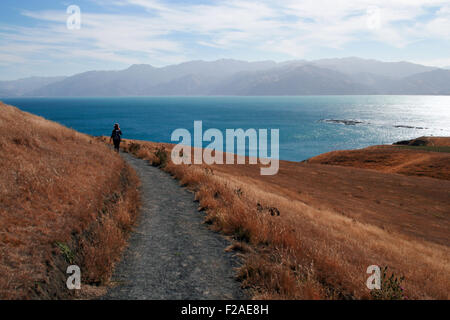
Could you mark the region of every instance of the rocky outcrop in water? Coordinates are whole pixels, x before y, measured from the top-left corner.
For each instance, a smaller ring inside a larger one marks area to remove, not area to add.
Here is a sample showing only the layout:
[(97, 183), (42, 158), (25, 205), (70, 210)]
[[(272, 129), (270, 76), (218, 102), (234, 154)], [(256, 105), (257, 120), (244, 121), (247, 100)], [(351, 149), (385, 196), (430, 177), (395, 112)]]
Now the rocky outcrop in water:
[(331, 123), (335, 123), (347, 125), (352, 125), (361, 124), (364, 122), (356, 120), (352, 120), (342, 119), (344, 120), (338, 119), (323, 119), (322, 122)]

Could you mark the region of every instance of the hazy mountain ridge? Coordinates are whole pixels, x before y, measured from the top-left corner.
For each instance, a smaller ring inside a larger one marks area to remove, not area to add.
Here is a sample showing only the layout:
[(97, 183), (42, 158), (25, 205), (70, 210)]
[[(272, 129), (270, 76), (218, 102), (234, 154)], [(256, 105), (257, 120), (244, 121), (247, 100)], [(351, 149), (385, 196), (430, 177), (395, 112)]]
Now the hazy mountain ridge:
[(0, 81), (0, 96), (20, 96), (33, 91), (37, 89), (56, 82), (62, 81), (66, 77), (30, 77), (28, 78), (21, 79), (10, 81)]
[(348, 76), (333, 70), (322, 68), (308, 64), (301, 64), (293, 66), (287, 65), (278, 68), (260, 72), (238, 74), (228, 79), (215, 88), (214, 94), (241, 95), (299, 95), (322, 94), (354, 94), (369, 90), (365, 86), (354, 82)]
[(356, 58), (342, 58), (311, 61), (300, 60), (277, 63), (273, 61), (250, 62), (228, 59), (213, 61), (194, 61), (158, 68), (148, 65), (133, 65), (122, 71), (89, 71), (69, 77), (47, 78), (32, 78), (13, 81), (0, 81), (0, 96), (133, 96), (174, 95), (316, 95), (339, 94), (419, 94), (450, 95), (450, 70), (441, 69), (405, 62), (385, 62)]
[(362, 73), (369, 73), (374, 75), (399, 79), (420, 73), (435, 70), (436, 68), (403, 61), (397, 62), (385, 62), (369, 59), (362, 59), (354, 57), (348, 57), (350, 58), (332, 59), (324, 59), (311, 62), (313, 64), (321, 67), (333, 69), (340, 72), (351, 75)]
[(408, 85), (407, 89), (398, 82), (397, 81), (397, 86), (395, 91), (400, 93), (409, 94), (409, 92), (415, 92), (418, 94), (448, 95), (450, 94), (450, 70), (438, 69), (436, 70), (430, 71), (418, 74), (412, 75), (404, 79), (404, 82)]

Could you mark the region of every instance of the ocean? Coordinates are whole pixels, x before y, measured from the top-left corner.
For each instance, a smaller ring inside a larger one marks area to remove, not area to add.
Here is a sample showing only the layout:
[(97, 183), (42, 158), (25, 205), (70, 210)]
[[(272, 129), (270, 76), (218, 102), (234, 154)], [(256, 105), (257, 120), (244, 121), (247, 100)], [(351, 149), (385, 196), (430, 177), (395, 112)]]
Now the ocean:
[(161, 142), (171, 142), (171, 133), (178, 128), (184, 128), (193, 131), (194, 120), (202, 120), (204, 129), (216, 128), (222, 131), (225, 136), (225, 129), (279, 129), (280, 137), (280, 160), (300, 161), (325, 152), (342, 149), (355, 149), (377, 144), (390, 144), (397, 141), (414, 138), (425, 135), (442, 136), (450, 136), (450, 96), (295, 96), (293, 97), (144, 97), (84, 98), (10, 98), (0, 99), (25, 111), (39, 115), (90, 135), (110, 135), (115, 122), (120, 123), (124, 138), (146, 140)]

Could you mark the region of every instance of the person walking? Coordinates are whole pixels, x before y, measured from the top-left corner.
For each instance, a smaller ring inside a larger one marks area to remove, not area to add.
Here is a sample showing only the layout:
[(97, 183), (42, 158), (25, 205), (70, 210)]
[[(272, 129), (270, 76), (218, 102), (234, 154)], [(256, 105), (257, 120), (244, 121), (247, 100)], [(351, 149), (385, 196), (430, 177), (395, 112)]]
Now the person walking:
[(110, 138), (110, 142), (113, 141), (116, 152), (119, 152), (120, 148), (120, 144), (121, 140), (122, 132), (120, 128), (118, 123), (116, 123), (114, 124), (114, 128), (113, 130)]

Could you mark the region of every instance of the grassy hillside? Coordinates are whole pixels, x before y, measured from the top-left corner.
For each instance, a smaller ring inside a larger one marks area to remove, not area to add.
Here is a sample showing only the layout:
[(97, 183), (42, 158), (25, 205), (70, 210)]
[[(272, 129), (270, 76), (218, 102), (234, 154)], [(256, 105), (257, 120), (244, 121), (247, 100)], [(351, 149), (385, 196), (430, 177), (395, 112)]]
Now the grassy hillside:
[(424, 176), (446, 180), (450, 180), (450, 137), (422, 137), (416, 139), (399, 142), (391, 146), (375, 146), (363, 149), (355, 150), (343, 150), (326, 153), (309, 159), (308, 163), (335, 165), (371, 169), (383, 172), (396, 173), (405, 175)]
[(124, 161), (106, 146), (93, 138), (39, 117), (0, 103), (0, 299), (69, 298), (75, 293), (66, 289), (66, 269), (68, 265), (77, 264), (81, 269), (83, 294), (108, 279), (113, 265), (125, 243), (126, 236), (136, 216), (138, 202), (137, 177)]
[[(450, 227), (450, 182), (433, 178), (401, 175), (365, 169), (281, 161), (279, 174), (272, 176), (261, 176), (258, 165), (174, 165), (169, 158), (172, 145), (138, 141), (124, 141), (124, 149), (168, 171), (184, 185), (195, 191), (200, 210), (206, 213), (205, 220), (212, 228), (232, 237), (235, 243), (228, 249), (235, 250), (243, 256), (244, 264), (237, 273), (244, 286), (250, 289), (254, 298), (302, 299), (449, 299), (450, 275), (450, 240), (448, 231)], [(382, 290), (370, 292), (365, 285), (368, 275), (366, 270), (370, 264), (388, 268)], [(400, 282), (389, 282), (387, 278), (392, 275)]]

